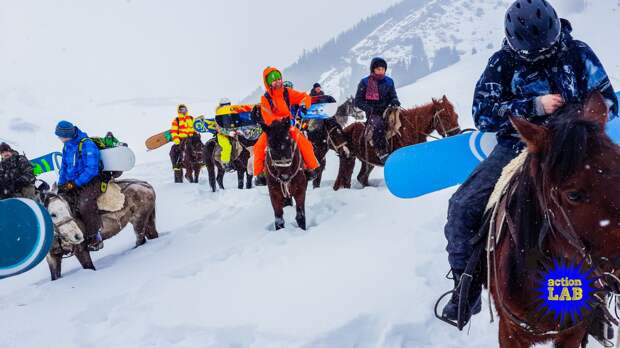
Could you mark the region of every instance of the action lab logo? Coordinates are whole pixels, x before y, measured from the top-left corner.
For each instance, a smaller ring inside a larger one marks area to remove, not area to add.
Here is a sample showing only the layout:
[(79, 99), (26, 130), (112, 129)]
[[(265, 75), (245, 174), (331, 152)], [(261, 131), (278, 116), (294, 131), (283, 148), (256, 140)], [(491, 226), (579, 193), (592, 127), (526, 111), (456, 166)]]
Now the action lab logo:
[(541, 308), (544, 314), (553, 314), (556, 319), (562, 324), (568, 320), (577, 321), (581, 319), (592, 310), (591, 303), (594, 302), (594, 294), (596, 290), (593, 284), (592, 271), (584, 268), (583, 263), (575, 265), (567, 263), (563, 263), (554, 261), (554, 264), (546, 267), (546, 271), (541, 273), (540, 287), (538, 288), (542, 302)]

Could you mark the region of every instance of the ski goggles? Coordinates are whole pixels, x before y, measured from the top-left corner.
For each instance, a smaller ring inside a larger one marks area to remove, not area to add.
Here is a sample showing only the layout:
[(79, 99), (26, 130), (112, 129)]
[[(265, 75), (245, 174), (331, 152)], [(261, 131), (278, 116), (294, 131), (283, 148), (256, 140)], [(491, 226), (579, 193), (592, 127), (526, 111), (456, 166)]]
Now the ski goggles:
[(280, 71), (274, 70), (275, 71), (271, 71), (266, 77), (265, 80), (268, 86), (271, 86), (273, 82), (277, 81), (282, 79), (282, 75)]

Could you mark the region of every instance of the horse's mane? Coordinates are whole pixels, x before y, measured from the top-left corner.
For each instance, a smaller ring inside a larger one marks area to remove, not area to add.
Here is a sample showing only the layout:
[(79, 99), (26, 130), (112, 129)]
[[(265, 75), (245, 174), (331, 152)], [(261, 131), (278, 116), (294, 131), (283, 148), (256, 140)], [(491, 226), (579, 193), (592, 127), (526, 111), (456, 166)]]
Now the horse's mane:
[(565, 180), (576, 171), (582, 169), (585, 163), (586, 158), (591, 151), (597, 151), (603, 147), (610, 145), (609, 142), (605, 142), (605, 138), (600, 136), (600, 128), (598, 124), (578, 118), (583, 112), (581, 105), (570, 105), (552, 117), (552, 121), (547, 125), (552, 135), (550, 140), (548, 154), (545, 159), (543, 166), (553, 182), (559, 182)]

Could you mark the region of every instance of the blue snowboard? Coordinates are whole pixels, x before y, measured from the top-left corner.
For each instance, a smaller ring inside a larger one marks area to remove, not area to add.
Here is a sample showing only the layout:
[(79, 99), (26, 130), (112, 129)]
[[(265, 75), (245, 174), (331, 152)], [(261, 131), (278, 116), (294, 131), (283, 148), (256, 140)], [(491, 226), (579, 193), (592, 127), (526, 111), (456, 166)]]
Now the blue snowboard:
[(0, 279), (10, 277), (25, 272), (34, 267), (44, 259), (51, 246), (53, 238), (53, 223), (46, 209), (38, 203), (28, 199), (8, 199), (0, 201)]
[[(389, 156), (385, 166), (384, 173), (386, 184), (390, 192), (400, 198), (414, 198), (463, 183), (473, 171), (491, 152), (496, 144), (495, 133), (472, 132), (430, 142), (410, 146), (399, 149)], [(608, 122), (607, 129), (608, 135), (616, 144), (620, 144), (620, 117)], [(617, 96), (620, 98), (620, 91)]]
[(310, 108), (308, 109), (306, 114), (302, 116), (302, 119), (306, 120), (307, 119), (326, 119), (330, 117), (331, 116), (327, 114), (325, 110), (325, 103), (321, 103), (319, 104), (312, 104)]

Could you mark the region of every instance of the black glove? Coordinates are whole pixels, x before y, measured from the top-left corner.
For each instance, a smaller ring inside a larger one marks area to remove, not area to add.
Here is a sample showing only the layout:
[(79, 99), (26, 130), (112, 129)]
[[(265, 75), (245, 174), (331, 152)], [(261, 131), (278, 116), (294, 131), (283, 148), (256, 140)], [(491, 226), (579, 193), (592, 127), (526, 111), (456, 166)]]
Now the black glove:
[(307, 113), (307, 109), (305, 105), (300, 105), (299, 110), (299, 114), (302, 115), (306, 115)]

